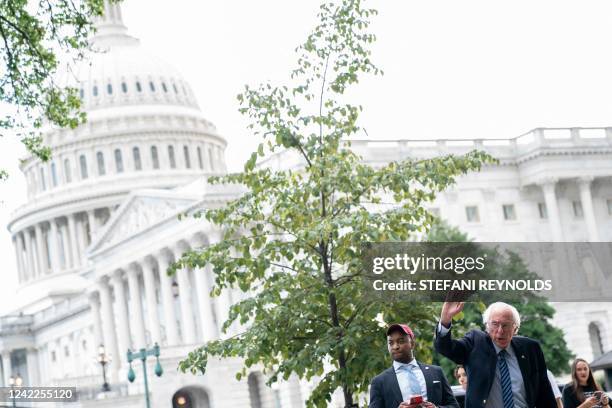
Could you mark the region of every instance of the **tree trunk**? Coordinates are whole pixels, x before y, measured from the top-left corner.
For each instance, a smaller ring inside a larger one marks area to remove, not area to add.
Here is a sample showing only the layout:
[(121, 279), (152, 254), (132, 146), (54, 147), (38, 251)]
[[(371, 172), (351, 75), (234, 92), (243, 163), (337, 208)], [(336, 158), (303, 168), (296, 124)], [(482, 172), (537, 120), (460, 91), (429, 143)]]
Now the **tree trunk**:
[[(331, 274), (331, 266), (327, 258), (327, 246), (321, 243), (320, 248), (323, 254), (323, 262), (325, 279), (326, 283), (330, 290), (334, 288), (333, 280)], [(338, 315), (337, 301), (333, 290), (328, 297), (328, 301), (331, 319), (334, 327), (341, 328)], [(342, 386), (345, 404), (345, 408), (350, 408), (354, 406), (351, 386), (344, 379)], [(338, 364), (341, 372), (346, 373), (346, 356), (344, 350), (341, 348), (338, 353)], [(339, 331), (338, 336), (339, 343), (342, 341), (343, 335), (342, 331)]]

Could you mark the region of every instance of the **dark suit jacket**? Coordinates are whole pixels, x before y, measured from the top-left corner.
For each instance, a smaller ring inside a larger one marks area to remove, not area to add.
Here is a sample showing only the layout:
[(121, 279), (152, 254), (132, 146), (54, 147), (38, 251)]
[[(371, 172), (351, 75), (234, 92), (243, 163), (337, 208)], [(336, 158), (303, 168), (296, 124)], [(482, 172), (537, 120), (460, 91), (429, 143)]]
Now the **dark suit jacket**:
[[(397, 408), (403, 400), (401, 392), (395, 371), (393, 366), (375, 377), (372, 381), (370, 389), (370, 397), (369, 408)], [(440, 367), (431, 365), (426, 365), (419, 362), (419, 366), (424, 376), (426, 384), (428, 401), (440, 407), (449, 407), (460, 408), (453, 395), (450, 387)]]
[[(436, 329), (436, 338), (434, 344), (436, 351), (458, 364), (464, 365), (468, 379), (465, 407), (470, 408), (484, 407), (494, 381), (497, 361), (497, 357), (493, 343), (488, 334), (480, 330), (471, 330), (460, 340), (452, 339), (451, 332), (443, 336), (439, 336)], [(525, 388), (527, 405), (530, 407), (547, 408), (556, 408), (556, 402), (547, 377), (546, 366), (543, 354), (538, 342), (530, 338), (519, 336), (513, 336), (511, 343), (517, 357)]]

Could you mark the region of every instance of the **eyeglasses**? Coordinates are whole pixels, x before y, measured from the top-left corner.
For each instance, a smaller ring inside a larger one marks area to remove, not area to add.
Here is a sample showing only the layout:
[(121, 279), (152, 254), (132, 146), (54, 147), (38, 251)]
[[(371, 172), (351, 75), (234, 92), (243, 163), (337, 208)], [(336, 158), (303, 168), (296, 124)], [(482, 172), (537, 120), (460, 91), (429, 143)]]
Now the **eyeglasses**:
[(507, 322), (503, 323), (496, 321), (491, 321), (486, 324), (492, 329), (497, 330), (500, 328), (505, 332), (512, 330), (516, 327), (515, 323), (513, 323)]

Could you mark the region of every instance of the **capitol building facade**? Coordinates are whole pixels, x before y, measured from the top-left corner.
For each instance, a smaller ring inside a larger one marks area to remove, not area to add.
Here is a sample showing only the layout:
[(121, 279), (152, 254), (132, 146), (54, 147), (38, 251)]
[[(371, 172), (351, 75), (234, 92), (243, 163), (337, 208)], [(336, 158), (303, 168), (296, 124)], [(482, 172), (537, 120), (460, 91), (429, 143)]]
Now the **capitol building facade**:
[[(225, 290), (219, 297), (209, 297), (213, 278), (210, 269), (181, 269), (171, 278), (164, 272), (184, 251), (217, 242), (222, 237), (218, 228), (189, 217), (179, 221), (178, 216), (196, 209), (218, 207), (239, 195), (239, 191), (206, 184), (207, 177), (226, 173), (224, 154), (226, 141), (202, 114), (189, 85), (173, 67), (143, 50), (138, 40), (128, 35), (118, 5), (109, 6), (91, 43), (99, 51), (81, 70), (78, 84), (88, 117), (87, 123), (73, 130), (49, 129), (43, 137), (54, 153), (49, 163), (30, 156), (20, 166), (27, 179), (28, 202), (14, 213), (8, 227), (13, 238), (19, 283), (19, 303), (12, 314), (0, 317), (0, 349), (3, 385), (19, 373), (24, 385), (76, 386), (80, 392), (77, 406), (139, 407), (145, 404), (141, 361), (132, 362), (137, 381), (128, 383), (126, 351), (161, 345), (162, 377), (153, 375), (154, 359), (147, 360), (152, 407), (220, 407), (240, 405), (254, 407), (302, 407), (310, 386), (293, 378), (272, 389), (265, 386), (262, 373), (254, 369), (243, 382), (234, 378), (242, 362), (230, 359), (210, 362), (205, 376), (178, 372), (175, 367), (188, 352), (207, 341), (237, 334), (240, 327), (232, 327), (225, 333), (220, 332), (230, 305), (245, 296), (238, 290)], [(513, 140), (353, 141), (353, 149), (373, 166), (408, 157), (430, 157), (482, 148), (500, 159), (500, 163), (460, 178), (453, 189), (440, 194), (430, 209), (479, 241), (612, 241), (612, 128), (536, 129)], [(590, 360), (612, 349), (612, 304), (600, 302), (558, 303), (555, 324), (564, 330), (569, 347), (576, 355)], [(96, 358), (101, 343), (110, 361), (106, 367), (110, 391), (101, 393), (102, 373)], [(266, 164), (286, 169), (300, 165), (299, 160), (288, 153), (270, 157)], [(612, 287), (610, 275), (601, 276), (593, 289)]]

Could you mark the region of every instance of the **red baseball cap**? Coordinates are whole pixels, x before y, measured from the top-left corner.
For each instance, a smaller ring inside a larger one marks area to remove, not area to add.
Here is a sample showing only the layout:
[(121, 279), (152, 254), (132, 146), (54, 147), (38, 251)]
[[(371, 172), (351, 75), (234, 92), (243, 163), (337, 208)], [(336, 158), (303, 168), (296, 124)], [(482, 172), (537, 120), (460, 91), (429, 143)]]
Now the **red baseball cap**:
[(409, 326), (405, 324), (393, 324), (388, 327), (386, 332), (387, 336), (393, 331), (398, 329), (407, 335), (414, 339), (414, 336), (413, 332)]

